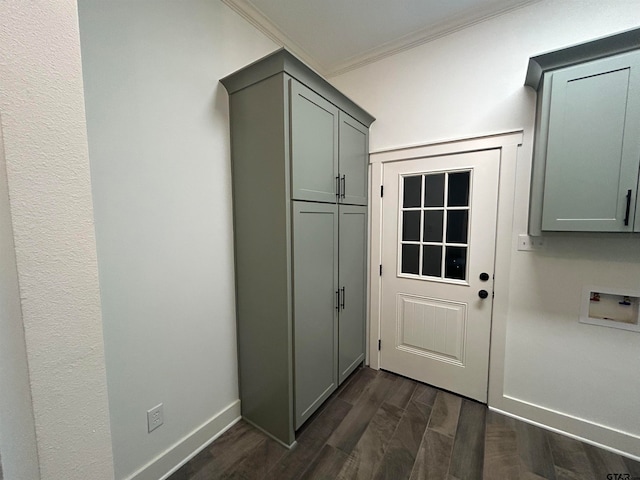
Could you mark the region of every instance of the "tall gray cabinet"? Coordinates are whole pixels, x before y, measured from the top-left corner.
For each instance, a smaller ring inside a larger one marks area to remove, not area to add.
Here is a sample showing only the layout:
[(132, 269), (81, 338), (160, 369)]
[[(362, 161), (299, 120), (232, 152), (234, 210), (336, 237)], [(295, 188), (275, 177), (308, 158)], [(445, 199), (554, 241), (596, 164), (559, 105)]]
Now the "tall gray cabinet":
[(233, 188), (239, 376), (242, 413), (244, 418), (287, 445), (294, 444), (296, 430), (306, 421), (349, 374), (364, 361), (365, 335), (368, 129), (374, 118), (339, 92), (288, 51), (282, 49), (220, 80), (229, 93)]

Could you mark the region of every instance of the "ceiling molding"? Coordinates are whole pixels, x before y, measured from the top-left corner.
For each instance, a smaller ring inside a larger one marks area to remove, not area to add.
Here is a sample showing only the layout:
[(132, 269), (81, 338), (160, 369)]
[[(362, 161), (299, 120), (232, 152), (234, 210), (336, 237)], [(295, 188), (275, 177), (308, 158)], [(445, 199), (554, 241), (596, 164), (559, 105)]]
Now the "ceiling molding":
[(393, 55), (410, 49), (491, 19), (541, 1), (542, 0), (514, 0), (509, 6), (496, 10), (490, 10), (486, 8), (476, 9), (451, 18), (446, 22), (424, 28), (406, 35), (356, 56), (351, 57), (327, 71), (327, 77), (333, 77)]
[(418, 30), (349, 58), (335, 65), (328, 66), (320, 64), (316, 59), (301, 47), (248, 0), (221, 0), (228, 6), (278, 45), (285, 47), (305, 62), (320, 74), (326, 77), (334, 77), (401, 52), (405, 51), (488, 20), (541, 1), (542, 0), (513, 0), (508, 6), (497, 9), (485, 6), (451, 17), (447, 21)]
[(297, 56), (318, 73), (325, 76), (328, 72), (327, 68), (319, 63), (259, 10), (246, 0), (220, 0), (225, 4), (278, 45), (286, 48)]

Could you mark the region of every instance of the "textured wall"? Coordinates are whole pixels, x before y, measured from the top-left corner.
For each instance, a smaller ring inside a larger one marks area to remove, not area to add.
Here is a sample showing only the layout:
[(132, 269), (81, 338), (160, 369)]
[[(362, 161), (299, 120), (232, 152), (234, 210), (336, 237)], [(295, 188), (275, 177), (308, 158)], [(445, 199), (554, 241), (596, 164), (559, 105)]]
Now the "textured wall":
[[(238, 399), (229, 138), (228, 97), (218, 79), (276, 49), (274, 44), (219, 0), (148, 0), (124, 1), (80, 0), (79, 7), (88, 132), (104, 325), (107, 370), (116, 477), (126, 478), (160, 456), (175, 464), (183, 459), (169, 449), (178, 442), (191, 443), (191, 433)], [(149, 434), (146, 425), (146, 410), (164, 403), (164, 424)]]
[(13, 235), (1, 126), (0, 119), (0, 387), (0, 452), (2, 456), (4, 479), (34, 479), (39, 477), (38, 458), (25, 341), (14, 247)]
[(72, 0), (43, 0), (28, 2), (7, 0), (0, 2), (0, 105), (14, 240), (36, 433), (42, 479), (113, 479), (113, 473), (97, 267), (84, 110), (76, 3)]
[[(515, 250), (517, 234), (526, 233), (535, 105), (535, 92), (523, 85), (529, 56), (640, 26), (640, 11), (637, 0), (596, 1), (590, 0), (556, 0), (538, 2), (332, 79), (336, 86), (377, 117), (371, 136), (372, 150), (524, 128), (524, 142), (518, 157), (512, 239), (509, 297), (496, 291), (495, 303), (507, 302), (508, 316), (506, 353), (504, 358), (492, 358), (492, 363), (504, 361), (505, 379), (489, 379), (504, 384), (503, 394), (512, 398), (522, 407), (521, 411), (556, 412), (566, 419), (575, 418), (589, 425), (592, 433), (601, 427), (627, 439), (613, 446), (640, 456), (640, 382), (636, 371), (640, 361), (640, 335), (626, 331), (579, 324), (582, 287), (587, 284), (640, 290), (640, 251), (637, 238), (624, 235), (557, 235), (549, 239), (544, 252), (520, 252)], [(551, 426), (565, 430), (570, 422), (559, 422)]]

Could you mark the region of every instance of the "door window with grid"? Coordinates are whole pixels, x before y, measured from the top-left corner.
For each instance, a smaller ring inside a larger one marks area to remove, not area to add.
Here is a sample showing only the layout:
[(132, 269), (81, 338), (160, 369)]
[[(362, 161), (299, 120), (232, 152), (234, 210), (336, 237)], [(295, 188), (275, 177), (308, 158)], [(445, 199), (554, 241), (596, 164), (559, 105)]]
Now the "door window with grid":
[(466, 282), (467, 276), (467, 263), (469, 247), (468, 239), (470, 212), (471, 170), (464, 170), (402, 176), (400, 192), (400, 204), (401, 208), (399, 239), (400, 249), (399, 270), (400, 276), (418, 277), (427, 280), (438, 280)]

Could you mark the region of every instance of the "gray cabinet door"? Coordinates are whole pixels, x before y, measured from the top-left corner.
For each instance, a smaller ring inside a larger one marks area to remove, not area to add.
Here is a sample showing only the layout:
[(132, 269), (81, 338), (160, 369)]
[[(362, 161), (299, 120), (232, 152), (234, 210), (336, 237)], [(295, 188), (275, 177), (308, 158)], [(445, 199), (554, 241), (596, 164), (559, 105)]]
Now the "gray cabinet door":
[(319, 95), (291, 78), (290, 82), (291, 104), (291, 142), (292, 198), (296, 200), (303, 200), (327, 202), (335, 202), (337, 193), (338, 171), (338, 109)]
[(341, 202), (348, 204), (367, 205), (368, 181), (368, 129), (344, 112), (340, 112), (339, 119), (339, 173), (341, 177)]
[(356, 206), (340, 205), (339, 210), (339, 227), (340, 231), (339, 248), (339, 279), (340, 293), (338, 374), (340, 383), (364, 360), (365, 342), (366, 286), (366, 245), (367, 223), (367, 209), (363, 206)]
[(293, 235), (294, 335), (295, 429), (299, 428), (322, 403), (337, 388), (337, 352), (338, 332), (337, 328), (338, 302), (338, 208), (336, 204), (323, 204), (303, 202), (293, 202)]
[(640, 53), (634, 52), (562, 69), (550, 74), (551, 86), (542, 219), (542, 231), (629, 231), (633, 230), (640, 146)]

